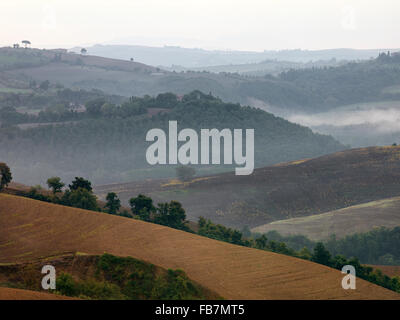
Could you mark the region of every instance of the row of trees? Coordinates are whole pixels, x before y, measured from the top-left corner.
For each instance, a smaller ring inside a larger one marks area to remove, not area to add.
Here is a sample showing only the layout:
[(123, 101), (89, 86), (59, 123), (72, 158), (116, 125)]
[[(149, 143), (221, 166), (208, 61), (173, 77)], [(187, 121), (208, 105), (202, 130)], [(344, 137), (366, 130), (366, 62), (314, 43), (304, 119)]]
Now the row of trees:
[[(119, 215), (127, 217), (135, 217), (144, 221), (151, 222), (182, 230), (190, 231), (186, 224), (187, 224), (185, 211), (180, 203), (176, 201), (161, 203), (155, 206), (152, 199), (141, 194), (136, 197), (129, 199), (132, 215), (125, 209), (121, 210), (121, 202), (116, 193), (111, 192), (106, 195), (106, 203), (102, 211), (115, 215)], [(96, 197), (93, 193), (91, 182), (81, 177), (76, 177), (68, 187), (68, 189), (63, 192), (65, 186), (60, 177), (52, 177), (47, 180), (47, 185), (52, 191), (54, 197), (47, 197), (39, 193), (35, 189), (31, 190), (29, 196), (40, 200), (44, 200), (70, 206), (84, 209), (97, 211), (101, 210)]]
[(52, 195), (51, 196), (42, 191), (40, 186), (36, 187), (32, 187), (26, 196), (38, 200), (50, 202), (68, 206), (80, 208), (88, 210), (101, 211), (97, 201), (97, 197), (94, 195), (90, 181), (80, 177), (75, 177), (71, 184), (69, 184), (67, 189), (63, 191), (65, 185), (59, 177), (52, 177), (47, 180), (47, 184), (52, 191)]

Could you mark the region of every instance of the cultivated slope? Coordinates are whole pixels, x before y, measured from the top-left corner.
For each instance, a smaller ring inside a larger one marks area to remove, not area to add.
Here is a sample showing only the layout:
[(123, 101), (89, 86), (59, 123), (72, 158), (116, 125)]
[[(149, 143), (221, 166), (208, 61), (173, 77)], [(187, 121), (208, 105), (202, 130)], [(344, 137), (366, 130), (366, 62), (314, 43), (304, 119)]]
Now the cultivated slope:
[(95, 254), (106, 252), (121, 256), (131, 256), (167, 268), (182, 268), (190, 278), (228, 299), (399, 299), (400, 295), (362, 280), (357, 280), (357, 290), (351, 291), (341, 289), (342, 275), (339, 271), (307, 261), (273, 253), (234, 245), (209, 239), (158, 225), (130, 219), (51, 204), (0, 193), (0, 262), (10, 262), (23, 261), (42, 256), (49, 256), (68, 251), (77, 251)]
[(0, 300), (68, 300), (72, 299), (72, 298), (64, 296), (53, 294), (28, 290), (17, 289), (11, 288), (0, 287)]
[(252, 232), (264, 233), (275, 230), (284, 235), (302, 234), (313, 240), (320, 240), (328, 238), (331, 234), (335, 234), (339, 238), (343, 237), (350, 234), (366, 232), (376, 227), (385, 227), (392, 228), (400, 225), (400, 197), (379, 200), (349, 207), (321, 214), (304, 217), (276, 221), (254, 228)]
[(200, 215), (211, 219), (215, 222), (240, 228), (244, 226), (255, 227), (274, 221), (318, 214), (354, 205), (400, 195), (400, 147), (393, 147), (374, 147), (348, 150), (316, 158), (256, 169), (251, 176), (237, 176), (233, 173), (222, 174), (198, 179), (190, 183), (180, 184), (174, 184), (167, 181), (150, 181), (135, 183), (109, 185), (96, 188), (95, 192), (103, 198), (107, 193), (112, 191), (117, 193), (126, 205), (129, 199), (139, 193), (144, 193), (150, 196), (157, 202), (175, 200), (180, 201), (186, 210), (189, 219), (196, 221)]

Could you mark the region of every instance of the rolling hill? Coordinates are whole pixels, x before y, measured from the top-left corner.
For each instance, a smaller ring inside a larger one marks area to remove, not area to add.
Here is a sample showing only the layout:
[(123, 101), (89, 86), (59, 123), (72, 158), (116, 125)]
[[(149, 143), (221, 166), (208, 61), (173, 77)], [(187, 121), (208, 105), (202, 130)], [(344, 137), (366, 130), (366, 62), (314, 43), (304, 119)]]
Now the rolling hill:
[(0, 193), (0, 263), (11, 263), (28, 261), (36, 258), (55, 255), (65, 252), (84, 252), (90, 254), (101, 254), (105, 252), (120, 256), (129, 256), (158, 265), (164, 268), (182, 268), (191, 279), (228, 299), (399, 299), (400, 295), (359, 279), (357, 281), (357, 291), (343, 290), (341, 284), (342, 275), (339, 271), (307, 261), (273, 253), (229, 244), (149, 223), (105, 214), (51, 204)]
[(337, 67), (311, 68), (295, 70), (291, 69), (277, 76), (249, 77), (237, 74), (222, 72), (218, 74), (205, 71), (170, 72), (134, 61), (113, 59), (89, 55), (80, 55), (62, 50), (15, 49), (9, 48), (0, 48), (0, 79), (12, 79), (16, 83), (30, 80), (43, 81), (47, 80), (69, 87), (76, 87), (88, 90), (98, 89), (110, 94), (129, 96), (155, 95), (164, 92), (173, 92), (181, 95), (196, 90), (210, 92), (226, 101), (246, 104), (253, 99), (258, 99), (268, 104), (289, 110), (299, 112), (313, 113), (330, 110), (340, 106), (357, 103), (382, 101), (398, 98), (398, 93), (383, 92), (384, 89), (400, 85), (399, 55), (389, 56), (383, 55), (376, 59), (355, 63), (348, 63)]
[[(146, 158), (146, 151), (152, 143), (145, 140), (148, 131), (157, 127), (169, 132), (169, 121), (177, 121), (179, 130), (189, 127), (199, 133), (204, 129), (254, 129), (254, 166), (259, 167), (309, 157), (314, 157), (345, 149), (345, 147), (331, 137), (312, 133), (310, 129), (294, 124), (258, 109), (225, 102), (209, 94), (204, 94), (198, 90), (179, 98), (172, 94), (167, 94), (171, 100), (167, 106), (164, 99), (152, 97), (132, 98), (125, 107), (111, 106), (112, 110), (140, 109), (144, 113), (109, 113), (100, 111), (95, 114), (86, 113), (77, 121), (63, 122), (58, 125), (43, 125), (21, 130), (17, 127), (0, 127), (0, 161), (9, 163), (16, 181), (32, 185), (45, 182), (50, 175), (57, 175), (68, 182), (76, 176), (84, 176), (95, 184), (102, 184), (154, 178), (169, 178), (175, 176), (175, 166), (160, 165), (150, 166)], [(199, 175), (229, 171), (233, 165), (199, 165), (195, 167)], [(157, 115), (149, 111), (163, 108), (164, 112)], [(14, 112), (12, 117), (19, 114)], [(179, 142), (179, 147), (184, 143)]]
[(299, 234), (304, 235), (313, 240), (326, 240), (330, 235), (335, 234), (338, 239), (350, 234), (366, 232), (376, 227), (385, 227), (392, 228), (400, 225), (400, 197), (378, 200), (320, 214), (297, 218), (275, 221), (252, 229), (253, 232), (260, 233), (266, 233), (273, 230), (277, 231), (283, 235), (292, 235)]
[(273, 221), (310, 216), (355, 205), (400, 195), (400, 147), (395, 146), (373, 147), (348, 150), (316, 158), (297, 161), (256, 169), (250, 176), (235, 176), (233, 172), (199, 178), (185, 184), (166, 180), (153, 180), (135, 183), (117, 184), (96, 187), (95, 192), (103, 199), (108, 192), (116, 192), (126, 205), (130, 198), (142, 193), (152, 197), (156, 202), (176, 200), (182, 203), (190, 220), (197, 220), (200, 215), (222, 224), (240, 228), (247, 226), (253, 228)]

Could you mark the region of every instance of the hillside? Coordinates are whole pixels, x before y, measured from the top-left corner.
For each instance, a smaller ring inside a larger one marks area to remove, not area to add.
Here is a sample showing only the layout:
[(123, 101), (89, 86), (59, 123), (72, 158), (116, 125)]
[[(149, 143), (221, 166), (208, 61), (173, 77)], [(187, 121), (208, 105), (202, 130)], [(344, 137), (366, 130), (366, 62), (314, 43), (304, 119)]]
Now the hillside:
[(19, 289), (0, 287), (0, 300), (68, 300), (72, 299), (72, 298), (64, 296), (35, 291)]
[(266, 233), (273, 230), (277, 231), (283, 235), (292, 235), (299, 234), (304, 235), (313, 240), (320, 240), (327, 239), (330, 235), (335, 234), (338, 239), (350, 234), (366, 232), (377, 227), (384, 227), (391, 228), (400, 225), (400, 197), (390, 198), (361, 204), (329, 212), (303, 217), (276, 221), (256, 227), (252, 231), (258, 233)]
[(188, 219), (197, 220), (200, 215), (222, 224), (241, 228), (247, 225), (252, 228), (274, 221), (309, 216), (368, 202), (400, 195), (400, 146), (374, 147), (348, 150), (312, 159), (308, 159), (256, 169), (251, 176), (235, 176), (233, 172), (205, 177), (184, 184), (166, 180), (99, 186), (94, 190), (103, 199), (107, 192), (116, 191), (125, 204), (140, 192), (153, 198), (155, 203), (173, 200), (180, 201), (186, 210)]
[(155, 72), (159, 69), (140, 63), (136, 62), (102, 57), (90, 55), (72, 53), (64, 49), (47, 50), (33, 49), (16, 49), (4, 47), (0, 49), (0, 69), (1, 71), (34, 67), (39, 67), (48, 65), (55, 66), (62, 64), (69, 65), (83, 65), (112, 70), (117, 70), (139, 72)]
[(0, 287), (9, 287), (44, 292), (41, 286), (42, 276), (41, 270), (44, 265), (51, 265), (55, 267), (57, 276), (56, 291), (57, 297), (62, 295), (84, 299), (109, 300), (163, 300), (167, 299), (192, 300), (219, 300), (220, 296), (190, 280), (182, 270), (166, 270), (152, 264), (129, 257), (117, 257), (109, 254), (97, 255), (90, 255), (79, 252), (75, 253), (63, 253), (56, 256), (44, 257), (20, 263), (10, 263), (0, 264)]
[(339, 271), (307, 261), (273, 253), (229, 244), (145, 222), (99, 213), (55, 205), (4, 194), (0, 194), (0, 238), (1, 250), (0, 263), (22, 262), (45, 256), (52, 256), (65, 252), (83, 252), (91, 254), (101, 254), (105, 252), (120, 256), (129, 256), (158, 265), (164, 268), (182, 268), (191, 279), (228, 299), (399, 299), (398, 294), (359, 279), (357, 281), (357, 291), (346, 291), (341, 288), (342, 275)]
[[(146, 135), (151, 129), (159, 128), (168, 134), (170, 120), (177, 121), (179, 131), (185, 128), (191, 128), (200, 134), (202, 129), (254, 129), (254, 148), (255, 166), (259, 167), (309, 157), (319, 156), (341, 150), (346, 148), (330, 136), (314, 134), (310, 129), (290, 122), (258, 109), (225, 102), (209, 94), (205, 94), (199, 91), (195, 91), (180, 98), (171, 93), (154, 97), (132, 98), (120, 107), (102, 100), (94, 112), (74, 113), (74, 122), (62, 122), (58, 125), (43, 125), (21, 130), (15, 126), (0, 128), (0, 160), (10, 165), (15, 181), (33, 185), (40, 183), (44, 184), (49, 176), (56, 175), (67, 181), (79, 175), (89, 179), (95, 184), (103, 184), (116, 182), (137, 181), (150, 178), (170, 178), (175, 176), (175, 166), (158, 165), (150, 166), (146, 159), (146, 150), (152, 143), (146, 141)], [(197, 165), (198, 175), (203, 175), (232, 170), (234, 165)], [(164, 110), (160, 114), (150, 113), (155, 110)]]

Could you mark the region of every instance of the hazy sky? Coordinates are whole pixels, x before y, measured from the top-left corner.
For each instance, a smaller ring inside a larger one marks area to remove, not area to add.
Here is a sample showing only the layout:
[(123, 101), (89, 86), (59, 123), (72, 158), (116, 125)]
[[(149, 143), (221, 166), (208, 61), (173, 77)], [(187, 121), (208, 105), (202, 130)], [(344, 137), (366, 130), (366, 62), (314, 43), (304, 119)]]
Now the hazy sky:
[(153, 45), (178, 45), (186, 47), (199, 47), (211, 49), (262, 50), (299, 48), (306, 49), (316, 49), (344, 47), (361, 48), (399, 48), (400, 14), (400, 0), (248, 0), (244, 1), (228, 0), (75, 0), (0, 0), (0, 46), (9, 45), (25, 39), (31, 40), (33, 46), (41, 48), (68, 47), (101, 43), (119, 43)]

